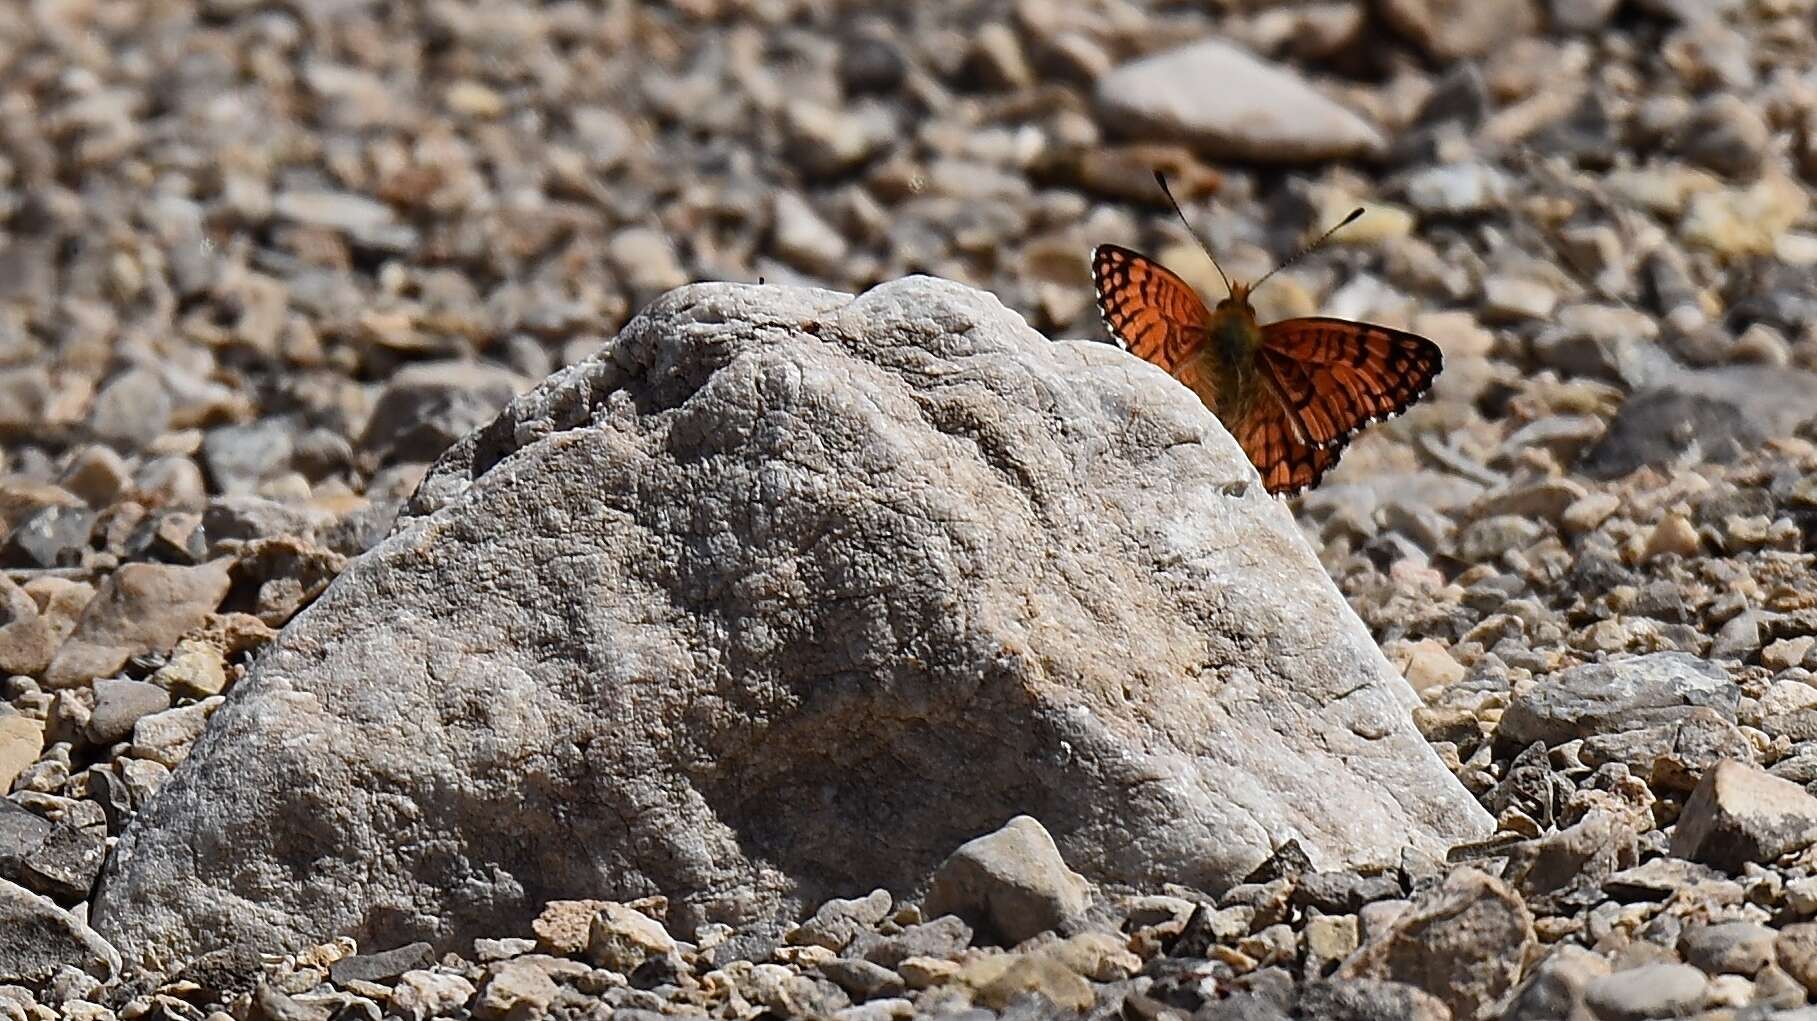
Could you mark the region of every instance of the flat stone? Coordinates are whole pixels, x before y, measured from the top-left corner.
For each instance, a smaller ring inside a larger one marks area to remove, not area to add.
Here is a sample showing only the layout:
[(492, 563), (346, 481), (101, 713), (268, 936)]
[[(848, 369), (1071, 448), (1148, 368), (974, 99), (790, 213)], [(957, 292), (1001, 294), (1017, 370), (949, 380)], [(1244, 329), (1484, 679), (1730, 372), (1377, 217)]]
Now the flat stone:
[(1727, 188), (1700, 192), (1690, 199), (1686, 212), (1679, 224), (1679, 237), (1685, 242), (1731, 257), (1773, 254), (1782, 236), (1806, 214), (1812, 201), (1800, 183), (1779, 173), (1763, 174), (1759, 180), (1745, 187)]
[(1333, 1021), (1388, 1021), (1450, 1021), (1454, 1016), (1443, 1000), (1413, 985), (1403, 982), (1368, 979), (1348, 979), (1341, 981), (1321, 981), (1309, 983), (1298, 996), (1297, 1016)]
[(1387, 874), (1367, 876), (1345, 871), (1308, 873), (1296, 878), (1291, 896), (1296, 907), (1312, 907), (1327, 915), (1354, 914), (1371, 902), (1399, 898), (1404, 892), (1397, 877)]
[(1732, 974), (1752, 977), (1769, 964), (1774, 963), (1776, 933), (1766, 926), (1745, 920), (1688, 926), (1678, 940), (1678, 949), (1686, 962), (1710, 974)]
[(1442, 62), (1485, 54), (1512, 39), (1523, 36), (1538, 24), (1539, 12), (1534, 0), (1381, 0), (1375, 5), (1388, 23), (1415, 43), (1431, 57)]
[(1406, 184), (1408, 202), (1422, 213), (1444, 215), (1460, 215), (1499, 207), (1506, 202), (1509, 191), (1507, 179), (1500, 172), (1485, 164), (1470, 162), (1426, 168), (1411, 175)]
[(46, 413), (52, 402), (54, 385), (49, 370), (43, 365), (24, 365), (0, 368), (0, 436), (27, 434), (42, 427)]
[(165, 432), (169, 428), (175, 402), (161, 375), (152, 369), (130, 368), (113, 377), (99, 391), (89, 413), (88, 427), (97, 438), (120, 450), (134, 451)]
[(1300, 163), (1342, 158), (1383, 151), (1386, 143), (1377, 129), (1357, 114), (1320, 94), (1290, 69), (1265, 61), (1229, 43), (1209, 38), (1124, 65), (1098, 81), (1096, 96), (1100, 122), (1113, 132), (1153, 140), (1185, 143), (1211, 157), (1270, 163)]
[(510, 399), (529, 387), (530, 381), (507, 369), (471, 361), (413, 362), (392, 375), (381, 392), (359, 441), (360, 447), (377, 455), (384, 464), (402, 461), (429, 462), (461, 437), (491, 421)]
[(202, 457), (215, 491), (229, 495), (250, 495), (264, 482), (290, 471), (295, 439), (295, 426), (280, 419), (264, 419), (252, 423), (223, 426), (210, 430), (203, 442)]
[(834, 273), (847, 255), (847, 245), (843, 236), (823, 219), (801, 196), (789, 191), (779, 191), (773, 201), (773, 246), (777, 255), (805, 272), (819, 274)]
[(10, 790), (17, 777), (39, 760), (44, 748), (44, 726), (42, 722), (19, 714), (8, 705), (0, 708), (0, 790)]
[(1784, 926), (1775, 936), (1774, 952), (1776, 965), (1808, 991), (1817, 988), (1817, 922), (1799, 922)]
[(24, 675), (37, 677), (47, 667), (60, 640), (51, 623), (40, 614), (36, 603), (29, 594), (4, 574), (0, 574), (0, 676)]
[(152, 761), (173, 769), (184, 759), (206, 725), (207, 718), (222, 702), (222, 696), (214, 696), (197, 703), (164, 710), (138, 718), (133, 727), (131, 752), (134, 757)]
[(1601, 736), (1585, 741), (1583, 760), (1596, 768), (1610, 761), (1626, 762), (1639, 775), (1646, 776), (1656, 790), (1689, 794), (1711, 767), (1726, 759), (1754, 765), (1757, 753), (1752, 741), (1742, 729), (1711, 709), (1697, 708), (1677, 722), (1611, 736)]
[(1679, 463), (1694, 450), (1702, 461), (1728, 464), (1744, 454), (1759, 449), (1769, 438), (1790, 436), (1817, 417), (1817, 375), (1801, 369), (1758, 366), (1727, 366), (1713, 369), (1678, 371), (1637, 389), (1626, 399), (1600, 440), (1586, 451), (1579, 468), (1594, 478), (1618, 478), (1644, 465), (1667, 466)]
[(332, 1014), (329, 1008), (318, 1003), (306, 1002), (265, 981), (260, 981), (254, 991), (248, 1008), (248, 1021), (329, 1021)]
[(899, 933), (865, 940), (856, 948), (864, 959), (895, 969), (908, 959), (916, 957), (946, 959), (956, 957), (971, 944), (974, 934), (972, 928), (956, 915), (945, 915), (926, 922), (907, 926)]
[(0, 561), (12, 566), (44, 568), (79, 565), (82, 551), (88, 547), (95, 520), (95, 513), (86, 506), (56, 505), (41, 509), (18, 524), (0, 545)]
[(85, 728), (86, 737), (93, 743), (104, 747), (129, 737), (140, 718), (168, 709), (170, 705), (170, 693), (158, 685), (146, 682), (113, 678), (101, 678), (94, 681), (95, 705)]
[(564, 956), (577, 956), (584, 951), (588, 943), (594, 917), (611, 902), (601, 900), (581, 899), (577, 900), (557, 900), (548, 902), (532, 924), (532, 930), (536, 935), (538, 949), (546, 953)]
[(388, 249), (404, 249), (414, 242), (415, 231), (408, 226), (397, 222), (395, 213), (389, 206), (360, 194), (348, 192), (298, 190), (281, 192), (273, 198), (272, 211), (279, 218), (300, 224), (343, 232), (355, 241)]
[(1120, 933), (1095, 930), (1079, 933), (1042, 947), (1040, 951), (1054, 958), (1076, 973), (1097, 982), (1114, 982), (1129, 978), (1143, 968), (1143, 961), (1127, 949), (1127, 939)]
[(1511, 850), (1506, 875), (1530, 904), (1543, 898), (1559, 906), (1587, 907), (1603, 899), (1603, 882), (1613, 873), (1637, 864), (1637, 833), (1631, 821), (1607, 810), (1593, 809), (1574, 824)]
[(6, 799), (0, 799), (0, 878), (17, 882), (28, 858), (39, 850), (50, 837), (57, 824)]
[(1560, 1018), (1589, 1017), (1585, 1001), (1586, 990), (1592, 981), (1610, 974), (1611, 966), (1605, 958), (1586, 948), (1573, 944), (1561, 943), (1533, 968), (1513, 996), (1504, 1015), (1504, 1021), (1556, 1021)]
[(125, 564), (108, 576), (86, 607), (74, 631), (56, 653), (44, 678), (51, 688), (69, 687), (117, 672), (130, 657), (144, 653), (168, 651), (184, 633), (202, 625), (229, 589), (227, 563), (219, 561), (193, 567), (139, 563)]
[(883, 996), (898, 996), (907, 988), (904, 979), (892, 970), (861, 959), (837, 958), (818, 965), (820, 972), (857, 1000), (861, 1001)]
[(1493, 275), (1484, 280), (1484, 295), (1481, 313), (1485, 319), (1504, 322), (1545, 319), (1551, 315), (1559, 299), (1557, 291), (1549, 285), (1536, 280), (1506, 275)]
[(1592, 33), (1602, 29), (1621, 5), (1621, 0), (1550, 0), (1549, 7), (1552, 25), (1558, 30), (1568, 32)]
[[(0, 821), (0, 875), (34, 892), (69, 903), (87, 900), (100, 869), (106, 849), (105, 831), (93, 832), (67, 822), (50, 822), (42, 831)], [(0, 814), (17, 819), (17, 813), (34, 814), (15, 806), (0, 810)], [(5, 829), (11, 829), (18, 843), (5, 843)], [(93, 804), (81, 803), (92, 810)]]
[(400, 977), (393, 990), (389, 1005), (411, 1021), (426, 1021), (430, 1018), (444, 1017), (467, 1005), (475, 996), (475, 987), (462, 975), (426, 969), (408, 971)]
[(1732, 722), (1739, 702), (1739, 690), (1720, 666), (1687, 654), (1667, 652), (1576, 667), (1554, 676), (1513, 699), (1496, 727), (1496, 740), (1510, 746), (1524, 746), (1540, 740), (1550, 746), (1603, 733), (1612, 733), (1680, 721), (1694, 708), (1709, 708)]
[(1657, 963), (1644, 965), (1591, 979), (1584, 989), (1584, 1003), (1599, 1021), (1652, 1021), (1663, 1018), (1687, 1017), (1697, 1012), (1702, 1003), (1709, 980), (1697, 969), (1684, 964)]
[(1726, 176), (1746, 179), (1758, 173), (1773, 135), (1765, 119), (1755, 106), (1739, 96), (1720, 91), (1701, 101), (1679, 134), (1677, 149), (1682, 157)]
[(812, 917), (787, 933), (785, 939), (792, 944), (821, 946), (836, 953), (841, 952), (862, 934), (870, 932), (889, 915), (894, 901), (887, 890), (879, 889), (862, 898), (833, 898), (822, 904)]
[(120, 954), (94, 931), (49, 900), (6, 880), (0, 880), (0, 983), (20, 983), (34, 985), (47, 981), (62, 967), (75, 966), (104, 981), (111, 981), (121, 972)]
[(1001, 1011), (1014, 1001), (1031, 993), (1039, 995), (1061, 1010), (1082, 1011), (1090, 1007), (1095, 998), (1091, 983), (1060, 962), (1044, 954), (1007, 953), (976, 958), (963, 963), (956, 981), (971, 988), (976, 1003)]
[(409, 971), (430, 965), (434, 959), (432, 947), (426, 942), (418, 941), (385, 951), (359, 954), (336, 961), (330, 967), (330, 978), (335, 984), (345, 986), (349, 981), (383, 982), (396, 978)]
[(473, 1006), (473, 1016), (482, 1021), (500, 1021), (540, 1017), (561, 992), (553, 979), (534, 964), (523, 960), (509, 960), (495, 965), (490, 978), (479, 990), (479, 995)]

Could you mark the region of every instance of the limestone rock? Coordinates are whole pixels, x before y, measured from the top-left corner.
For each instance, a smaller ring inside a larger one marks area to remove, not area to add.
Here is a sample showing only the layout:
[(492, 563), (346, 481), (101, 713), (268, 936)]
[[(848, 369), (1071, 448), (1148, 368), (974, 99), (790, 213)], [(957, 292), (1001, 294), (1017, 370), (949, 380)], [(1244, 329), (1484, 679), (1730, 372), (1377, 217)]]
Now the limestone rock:
[(1702, 1003), (1708, 982), (1704, 975), (1695, 968), (1684, 964), (1661, 962), (1635, 967), (1591, 980), (1585, 989), (1584, 1002), (1599, 1021), (1648, 1021), (1658, 1018), (1690, 1017)]
[(1059, 927), (1066, 920), (1080, 915), (1090, 904), (1090, 883), (1066, 866), (1050, 835), (1035, 819), (1020, 815), (995, 832), (977, 838), (961, 846), (936, 870), (923, 912), (931, 918), (953, 913), (975, 926), (983, 924), (1008, 946)]
[(775, 927), (829, 896), (879, 888), (912, 896), (952, 848), (1020, 812), (1041, 818), (1070, 866), (1097, 884), (1182, 883), (1215, 892), (1235, 884), (1291, 837), (1320, 869), (1428, 855), (1488, 832), (1490, 820), (1411, 725), (1412, 696), (1328, 578), (1285, 505), (1265, 495), (1247, 458), (1191, 393), (1113, 346), (1043, 339), (988, 294), (917, 276), (853, 296), (817, 290), (725, 284), (687, 286), (657, 301), (599, 353), (560, 372), (453, 447), (426, 476), (389, 537), (355, 561), (262, 652), (173, 775), (119, 839), (93, 903), (94, 924), (140, 961), (174, 961), (226, 944), (295, 948), (337, 934), (379, 947), (426, 939), (439, 949), (530, 922), (549, 900), (670, 894), (669, 923), (684, 933), (710, 921)]
[(527, 388), (529, 381), (508, 370), (479, 363), (444, 361), (409, 364), (391, 376), (377, 402), (359, 443), (384, 461), (430, 461), (467, 433), (491, 420), (506, 402)]
[(42, 721), (18, 713), (9, 705), (0, 709), (0, 790), (10, 790), (17, 777), (39, 759), (45, 747), (45, 729)]
[(676, 950), (676, 943), (660, 923), (634, 908), (608, 901), (591, 919), (586, 950), (587, 958), (598, 965), (627, 975), (650, 958), (673, 954)]
[(1594, 478), (1617, 478), (1645, 465), (1663, 466), (1683, 463), (1690, 453), (1710, 463), (1729, 463), (1775, 437), (1791, 436), (1817, 418), (1817, 374), (1797, 368), (1737, 365), (1701, 370), (1675, 370), (1630, 394), (1600, 439), (1584, 453), (1579, 469)]
[(1484, 54), (1535, 27), (1538, 20), (1538, 9), (1534, 0), (1376, 0), (1376, 6), (1386, 21), (1422, 48), (1429, 56), (1442, 61)]
[(8, 881), (0, 880), (0, 983), (38, 983), (47, 980), (63, 966), (76, 967), (107, 982), (120, 973), (121, 961), (117, 951), (88, 927), (52, 902)]
[(1541, 740), (1551, 747), (1571, 740), (1682, 721), (1697, 706), (1712, 709), (1733, 721), (1740, 692), (1721, 667), (1688, 654), (1667, 652), (1602, 663), (1587, 664), (1560, 673), (1513, 700), (1496, 728), (1496, 741), (1519, 747)]
[(1594, 981), (1610, 973), (1611, 967), (1607, 960), (1589, 949), (1573, 944), (1561, 943), (1535, 967), (1515, 993), (1503, 1017), (1503, 1021), (1556, 1021), (1561, 1018), (1576, 1019), (1591, 1017), (1585, 1002), (1587, 988)]
[(1536, 943), (1532, 914), (1515, 891), (1498, 879), (1469, 867), (1455, 871), (1440, 885), (1419, 898), (1382, 933), (1373, 938), (1341, 966), (1334, 977), (1378, 979), (1407, 983), (1441, 999), (1459, 1021), (1493, 1018), (1501, 1001), (1519, 980), (1526, 955)]
[(1797, 784), (1741, 762), (1724, 761), (1707, 771), (1681, 812), (1672, 837), (1671, 854), (1736, 872), (1749, 863), (1768, 864), (1781, 855), (1806, 848), (1817, 841), (1817, 799)]
[(1213, 157), (1272, 163), (1300, 163), (1380, 152), (1386, 145), (1377, 129), (1357, 114), (1321, 94), (1291, 70), (1263, 60), (1227, 42), (1209, 39), (1129, 63), (1100, 79), (1096, 99), (1101, 121), (1117, 132), (1149, 140), (1184, 143)]
[(151, 651), (168, 651), (183, 634), (203, 624), (228, 591), (229, 581), (226, 562), (218, 561), (193, 567), (145, 563), (128, 563), (107, 577), (47, 669), (46, 680), (50, 687), (70, 687), (116, 672), (132, 656)]

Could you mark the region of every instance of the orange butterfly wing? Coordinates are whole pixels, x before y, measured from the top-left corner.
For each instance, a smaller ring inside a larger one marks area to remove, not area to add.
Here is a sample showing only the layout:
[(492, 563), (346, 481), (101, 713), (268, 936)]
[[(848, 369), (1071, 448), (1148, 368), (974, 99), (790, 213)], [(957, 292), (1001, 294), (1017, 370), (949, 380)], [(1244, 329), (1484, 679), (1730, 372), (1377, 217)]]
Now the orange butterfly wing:
[(1263, 326), (1261, 359), (1272, 380), (1276, 393), (1313, 445), (1341, 444), (1364, 425), (1400, 414), (1429, 389), (1443, 362), (1439, 346), (1421, 336), (1389, 328), (1332, 318), (1310, 317), (1285, 320)]
[[(1408, 332), (1332, 318), (1307, 317), (1263, 325), (1263, 344), (1258, 356), (1269, 390), (1252, 402), (1240, 422), (1225, 422), (1272, 494), (1296, 493), (1315, 484), (1337, 461), (1346, 442), (1363, 425), (1398, 414), (1426, 392), (1443, 363), (1435, 344)], [(1121, 246), (1103, 244), (1092, 250), (1092, 269), (1100, 313), (1111, 333), (1131, 352), (1177, 376), (1206, 338), (1210, 313), (1191, 286), (1153, 260)]]
[(1205, 339), (1209, 311), (1190, 285), (1152, 259), (1118, 245), (1102, 244), (1092, 251), (1092, 270), (1099, 311), (1111, 333), (1127, 350), (1173, 374)]
[(1232, 431), (1238, 443), (1255, 467), (1268, 493), (1291, 495), (1315, 484), (1339, 459), (1345, 441), (1322, 445), (1302, 443), (1297, 437), (1283, 405), (1271, 395), (1263, 395), (1254, 402), (1242, 420)]

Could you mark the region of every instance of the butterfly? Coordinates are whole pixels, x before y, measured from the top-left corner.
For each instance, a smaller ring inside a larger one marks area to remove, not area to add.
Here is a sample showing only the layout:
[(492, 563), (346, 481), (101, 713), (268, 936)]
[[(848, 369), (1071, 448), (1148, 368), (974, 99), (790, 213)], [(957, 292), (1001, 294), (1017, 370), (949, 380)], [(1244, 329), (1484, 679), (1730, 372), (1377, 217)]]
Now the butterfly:
[[(1217, 268), (1230, 294), (1210, 309), (1188, 283), (1155, 261), (1128, 248), (1103, 243), (1092, 250), (1092, 271), (1099, 311), (1109, 331), (1127, 350), (1163, 369), (1193, 391), (1231, 433), (1255, 467), (1268, 493), (1292, 495), (1312, 486), (1337, 462), (1344, 446), (1365, 425), (1400, 414), (1427, 392), (1442, 366), (1442, 351), (1430, 340), (1405, 331), (1329, 317), (1305, 317), (1260, 324), (1248, 296), (1270, 276), (1310, 252), (1363, 213), (1360, 209), (1252, 285), (1233, 283)], [(1162, 173), (1154, 177), (1186, 224)]]

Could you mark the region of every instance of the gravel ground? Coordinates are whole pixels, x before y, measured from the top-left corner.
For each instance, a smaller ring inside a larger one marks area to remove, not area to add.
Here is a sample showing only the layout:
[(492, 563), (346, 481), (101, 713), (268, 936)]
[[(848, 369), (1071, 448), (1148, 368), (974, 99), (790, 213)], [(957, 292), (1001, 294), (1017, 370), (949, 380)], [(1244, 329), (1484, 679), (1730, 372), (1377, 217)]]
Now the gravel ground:
[[(1013, 934), (930, 918), (885, 896), (830, 904), (777, 947), (718, 932), (678, 944), (635, 905), (553, 904), (543, 923), (436, 962), (421, 948), (327, 948), (272, 960), (257, 996), (212, 987), (205, 969), (164, 989), (103, 989), (74, 967), (31, 978), (25, 950), (0, 937), (0, 1016), (34, 1019), (251, 1018), (764, 1016), (1506, 1018), (1763, 1017), (1807, 1003), (1817, 975), (1817, 240), (1817, 39), (1810, 0), (1377, 0), (1373, 3), (929, 2), (895, 7), (764, 0), (562, 3), (93, 0), (0, 6), (0, 688), (0, 876), (81, 916), (108, 843), (169, 774), (257, 649), (383, 530), (435, 454), (555, 368), (592, 352), (649, 298), (691, 279), (806, 281), (853, 292), (916, 271), (986, 287), (1052, 337), (1099, 336), (1085, 254), (1107, 240), (1154, 253), (1213, 295), (1217, 279), (1147, 183), (1159, 164), (1233, 276), (1251, 279), (1359, 202), (1371, 215), (1257, 295), (1264, 318), (1318, 311), (1416, 329), (1447, 352), (1435, 392), (1406, 416), (1368, 431), (1295, 511), (1334, 579), (1422, 697), (1418, 726), (1501, 825), (1496, 839), (1378, 875), (1311, 872), (1289, 850), (1223, 897), (1162, 889)], [(1064, 900), (1065, 866), (1050, 860), (1018, 884)], [(43, 925), (42, 906), (0, 898), (0, 912)]]

